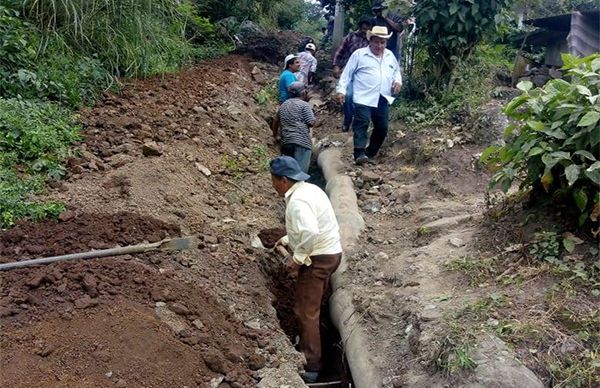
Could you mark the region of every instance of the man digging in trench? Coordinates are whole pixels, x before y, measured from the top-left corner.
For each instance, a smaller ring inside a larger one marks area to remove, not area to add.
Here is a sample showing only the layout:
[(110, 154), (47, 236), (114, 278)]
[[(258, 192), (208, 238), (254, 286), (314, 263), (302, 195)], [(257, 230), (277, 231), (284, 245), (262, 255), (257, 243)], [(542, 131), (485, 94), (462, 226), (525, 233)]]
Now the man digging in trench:
[(294, 309), (300, 330), (300, 350), (305, 356), (307, 361), (303, 377), (304, 381), (309, 383), (317, 381), (321, 367), (320, 311), (323, 296), (328, 290), (330, 277), (340, 265), (342, 250), (338, 224), (331, 204), (325, 192), (315, 185), (305, 182), (310, 176), (302, 171), (296, 160), (288, 156), (280, 156), (270, 162), (272, 185), (280, 197), (284, 197), (286, 202), (285, 218), (287, 235), (280, 240), (294, 252), (287, 259), (287, 266), (290, 272), (297, 273), (297, 278)]

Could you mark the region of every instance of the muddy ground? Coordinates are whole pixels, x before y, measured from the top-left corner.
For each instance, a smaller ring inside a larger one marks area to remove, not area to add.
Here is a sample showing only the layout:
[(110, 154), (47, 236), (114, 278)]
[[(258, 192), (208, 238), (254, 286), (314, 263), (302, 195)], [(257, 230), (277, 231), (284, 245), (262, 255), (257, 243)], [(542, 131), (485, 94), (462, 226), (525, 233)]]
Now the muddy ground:
[[(107, 95), (99, 106), (81, 113), (85, 139), (79, 146), (80, 156), (69, 160), (67, 181), (55, 183), (47, 197), (68, 204), (60, 219), (33, 225), (26, 222), (0, 234), (0, 262), (153, 241), (168, 237), (198, 236), (200, 248), (181, 252), (149, 253), (20, 269), (0, 274), (0, 356), (2, 385), (19, 387), (42, 386), (252, 387), (265, 382), (264, 375), (279, 376), (283, 385), (302, 386), (289, 375), (301, 367), (301, 358), (292, 345), (296, 331), (291, 314), (293, 279), (288, 278), (277, 255), (250, 246), (250, 237), (263, 229), (282, 227), (284, 203), (272, 191), (267, 162), (278, 153), (267, 124), (275, 106), (258, 103), (254, 96), (266, 94), (266, 86), (275, 81), (279, 68), (234, 55), (198, 64), (177, 74), (132, 82), (118, 95)], [(324, 72), (312, 100), (319, 119), (313, 134), (321, 147), (341, 147), (347, 175), (353, 180), (366, 227), (355, 250), (346, 252), (349, 266), (344, 285), (354, 294), (353, 303), (369, 339), (368, 350), (381, 378), (373, 386), (398, 387), (443, 386), (482, 386), (482, 366), (473, 370), (454, 369), (457, 348), (470, 345), (473, 358), (485, 366), (486, 358), (476, 358), (483, 334), (497, 334), (515, 348), (520, 357), (548, 387), (553, 383), (545, 360), (537, 356), (553, 345), (546, 340), (532, 345), (502, 334), (501, 328), (510, 323), (508, 307), (522, 317), (534, 306), (548, 303), (540, 287), (552, 287), (551, 270), (516, 284), (489, 280), (474, 285), (449, 265), (462, 258), (485, 257), (514, 243), (508, 239), (493, 239), (498, 230), (485, 219), (487, 175), (477, 164), (477, 155), (487, 143), (473, 137), (474, 129), (467, 123), (417, 132), (396, 120), (376, 165), (354, 166), (351, 160), (351, 136), (340, 132), (339, 108), (331, 99), (331, 86), (335, 81)], [(483, 305), (479, 319), (456, 320), (456, 313), (499, 292), (508, 296), (495, 305)], [(578, 306), (582, 315), (599, 310), (596, 301), (588, 299)], [(497, 112), (500, 102), (492, 102), (489, 112)], [(581, 341), (564, 352), (581, 350)], [(502, 129), (483, 128), (484, 134)]]

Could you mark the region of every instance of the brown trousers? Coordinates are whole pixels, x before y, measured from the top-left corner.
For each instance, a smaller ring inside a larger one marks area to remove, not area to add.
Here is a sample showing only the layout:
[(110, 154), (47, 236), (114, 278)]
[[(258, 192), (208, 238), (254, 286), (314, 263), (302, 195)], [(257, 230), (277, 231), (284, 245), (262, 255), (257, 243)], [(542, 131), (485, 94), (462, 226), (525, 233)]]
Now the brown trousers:
[(338, 267), (340, 263), (342, 254), (337, 254), (311, 256), (312, 264), (308, 266), (303, 265), (299, 270), (296, 288), (296, 294), (294, 310), (298, 321), (300, 332), (300, 351), (303, 352), (307, 360), (306, 371), (319, 371), (321, 366), (320, 312), (322, 299), (328, 290), (330, 277)]

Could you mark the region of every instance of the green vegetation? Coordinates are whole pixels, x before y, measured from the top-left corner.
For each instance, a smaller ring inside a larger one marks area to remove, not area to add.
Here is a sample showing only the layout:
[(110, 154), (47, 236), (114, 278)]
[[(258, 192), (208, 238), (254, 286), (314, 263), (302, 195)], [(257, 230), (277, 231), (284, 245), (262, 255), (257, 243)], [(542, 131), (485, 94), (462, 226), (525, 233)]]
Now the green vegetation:
[(20, 218), (42, 219), (46, 216), (56, 216), (63, 209), (62, 205), (54, 203), (41, 203), (28, 199), (29, 194), (41, 192), (45, 179), (60, 179), (65, 173), (62, 163), (70, 154), (69, 145), (78, 139), (78, 127), (69, 111), (52, 102), (34, 102), (15, 99), (0, 99), (0, 178), (0, 226), (5, 227), (13, 225)]
[(506, 128), (507, 143), (504, 147), (496, 146), (487, 147), (480, 159), (496, 170), (491, 182), (492, 186), (500, 185), (506, 193), (514, 181), (519, 181), (521, 189), (535, 188), (537, 193), (549, 196), (578, 210), (579, 225), (596, 220), (600, 213), (600, 194), (597, 189), (600, 184), (600, 163), (595, 154), (600, 143), (600, 106), (598, 102), (600, 95), (600, 54), (580, 59), (563, 54), (564, 70), (569, 80), (558, 79), (549, 81), (543, 88), (532, 89), (532, 82), (522, 82), (517, 86), (524, 93), (511, 101), (504, 109), (505, 114), (516, 122)]
[(483, 39), (485, 35), (495, 30), (496, 22), (496, 16), (500, 14), (503, 8), (509, 4), (509, 0), (423, 0), (418, 2), (415, 8), (415, 14), (420, 30), (420, 36), (427, 48), (428, 55), (427, 66), (427, 85), (443, 86), (447, 84), (454, 70), (459, 63), (469, 57), (479, 42)]
[(492, 45), (488, 43), (482, 43), (475, 48), (472, 56), (458, 63), (446, 89), (428, 86), (426, 82), (427, 76), (427, 54), (421, 51), (413, 72), (407, 80), (402, 100), (394, 109), (394, 114), (415, 129), (437, 125), (447, 122), (452, 116), (476, 116), (478, 108), (490, 99), (499, 83), (494, 75), (501, 73), (508, 73), (512, 65), (509, 58), (514, 51), (505, 45)]
[(78, 140), (78, 128), (75, 124), (73, 111), (94, 104), (103, 91), (118, 86), (118, 77), (144, 77), (175, 71), (188, 62), (224, 53), (234, 46), (226, 23), (217, 23), (220, 19), (235, 16), (239, 21), (250, 19), (272, 28), (289, 28), (320, 16), (316, 7), (301, 0), (250, 0), (235, 2), (224, 7), (222, 1), (208, 0), (4, 0), (0, 6), (0, 178), (0, 227), (9, 227), (22, 218), (40, 219), (46, 216), (55, 216), (64, 208), (60, 204), (36, 202), (32, 197), (43, 192), (45, 182), (62, 178), (65, 173), (64, 162), (70, 155), (69, 147)]

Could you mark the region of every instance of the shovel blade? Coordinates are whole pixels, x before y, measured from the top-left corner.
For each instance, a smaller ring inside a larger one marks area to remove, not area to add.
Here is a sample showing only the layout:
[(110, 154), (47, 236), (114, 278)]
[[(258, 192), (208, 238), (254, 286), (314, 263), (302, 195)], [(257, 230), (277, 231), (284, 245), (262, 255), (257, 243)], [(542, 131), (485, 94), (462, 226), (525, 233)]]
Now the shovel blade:
[(165, 240), (158, 246), (158, 250), (163, 251), (170, 251), (177, 250), (175, 251), (190, 249), (194, 249), (198, 247), (199, 241), (197, 237), (193, 236), (188, 236), (186, 237), (176, 238)]

